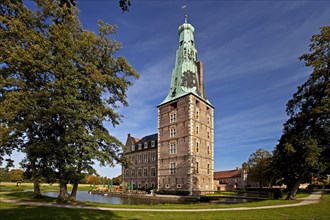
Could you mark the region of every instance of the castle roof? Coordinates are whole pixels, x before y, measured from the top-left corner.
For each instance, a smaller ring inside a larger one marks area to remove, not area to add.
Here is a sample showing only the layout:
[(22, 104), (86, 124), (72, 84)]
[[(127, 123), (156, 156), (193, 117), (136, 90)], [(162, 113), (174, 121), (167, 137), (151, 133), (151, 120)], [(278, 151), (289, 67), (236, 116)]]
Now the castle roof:
[(232, 170), (220, 171), (214, 172), (214, 179), (218, 179), (216, 180), (227, 178), (240, 178), (241, 176), (241, 169), (234, 169), (236, 170)]

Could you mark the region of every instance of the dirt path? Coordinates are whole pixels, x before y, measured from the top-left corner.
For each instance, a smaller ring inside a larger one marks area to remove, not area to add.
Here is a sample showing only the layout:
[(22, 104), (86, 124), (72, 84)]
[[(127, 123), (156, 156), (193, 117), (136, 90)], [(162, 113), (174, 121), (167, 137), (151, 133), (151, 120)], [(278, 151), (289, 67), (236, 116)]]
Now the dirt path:
[(28, 201), (24, 201), (16, 200), (12, 199), (0, 198), (0, 203), (4, 202), (11, 203), (15, 203), (21, 205), (40, 206), (53, 207), (64, 208), (87, 209), (96, 210), (119, 211), (124, 211), (147, 212), (201, 212), (224, 211), (237, 211), (248, 210), (267, 209), (282, 208), (299, 206), (308, 205), (312, 204), (319, 203), (321, 198), (322, 192), (315, 192), (305, 198), (301, 199), (302, 201), (298, 203), (268, 206), (250, 207), (226, 208), (201, 209), (147, 209), (125, 208), (99, 207), (94, 207), (78, 205), (58, 204)]

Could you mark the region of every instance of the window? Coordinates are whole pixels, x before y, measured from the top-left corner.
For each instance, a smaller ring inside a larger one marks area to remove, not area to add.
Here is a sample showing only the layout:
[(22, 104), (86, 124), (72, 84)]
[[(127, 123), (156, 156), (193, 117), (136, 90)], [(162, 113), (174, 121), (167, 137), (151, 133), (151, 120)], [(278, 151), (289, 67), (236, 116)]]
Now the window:
[(175, 162), (171, 162), (170, 165), (170, 174), (175, 174), (176, 172), (176, 163)]
[(138, 144), (138, 150), (141, 150), (142, 148), (142, 144)]
[(170, 143), (170, 154), (176, 154), (176, 143)]
[(148, 175), (148, 168), (144, 168), (143, 173), (144, 177), (147, 177)]
[(198, 152), (199, 152), (199, 142), (196, 142), (196, 146), (195, 151)]
[(137, 170), (133, 169), (131, 171), (131, 177), (134, 178), (136, 174), (135, 171)]
[(195, 114), (195, 119), (198, 120), (199, 120), (199, 111), (200, 110), (196, 109)]
[(146, 152), (144, 155), (143, 153), (143, 162), (146, 162), (144, 163), (148, 162), (148, 156)]
[(144, 144), (144, 149), (148, 148), (148, 143), (146, 141)]
[(199, 162), (196, 162), (196, 173), (199, 173)]
[(151, 141), (151, 146), (152, 148), (155, 147), (155, 141)]
[(170, 185), (168, 184), (165, 185), (166, 188), (170, 188)]
[(138, 156), (138, 163), (141, 163), (142, 161), (142, 155), (140, 153)]
[(207, 154), (210, 155), (211, 153), (210, 146), (208, 144), (207, 149)]
[(199, 128), (200, 127), (196, 126), (196, 131), (195, 132), (197, 136), (199, 133)]
[(126, 168), (125, 173), (126, 178), (129, 178), (129, 169), (127, 169)]
[(156, 152), (152, 152), (151, 155), (151, 161), (154, 161), (152, 162), (156, 161), (157, 156), (156, 158)]
[(148, 183), (145, 183), (145, 189), (148, 189)]
[(210, 133), (211, 132), (207, 131), (207, 138), (210, 138)]
[(138, 170), (138, 177), (142, 177), (142, 169), (140, 167)]
[(170, 123), (172, 123), (176, 122), (176, 112), (171, 112), (170, 115)]
[(210, 117), (211, 116), (207, 115), (207, 124), (210, 124)]
[(175, 137), (176, 135), (176, 128), (174, 127), (173, 126), (170, 130), (170, 137)]
[(207, 164), (207, 174), (210, 174), (210, 164)]
[(150, 171), (151, 172), (150, 176), (151, 174), (151, 177), (156, 177), (156, 168), (154, 167), (152, 167)]
[(131, 147), (131, 151), (135, 151), (135, 145), (132, 145)]

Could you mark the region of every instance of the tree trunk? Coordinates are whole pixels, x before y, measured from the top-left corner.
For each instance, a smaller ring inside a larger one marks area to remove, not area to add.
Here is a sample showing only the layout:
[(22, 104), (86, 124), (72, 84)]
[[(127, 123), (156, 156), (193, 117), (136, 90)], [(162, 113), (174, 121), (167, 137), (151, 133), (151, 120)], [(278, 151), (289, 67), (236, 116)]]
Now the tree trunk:
[(70, 197), (71, 198), (75, 200), (76, 200), (76, 196), (78, 188), (78, 183), (74, 183), (73, 186)]
[(69, 196), (68, 192), (67, 191), (67, 183), (65, 181), (61, 180), (60, 181), (60, 189), (58, 198), (60, 202), (64, 202), (68, 200)]
[(300, 184), (301, 183), (297, 182), (292, 184), (291, 184), (287, 186), (289, 192), (288, 193), (286, 200), (295, 200), (296, 198), (296, 194)]
[(39, 180), (36, 168), (35, 160), (33, 159), (30, 160), (31, 164), (32, 177), (34, 185), (34, 196), (32, 197), (37, 198), (42, 198), (43, 196), (41, 194), (40, 189)]

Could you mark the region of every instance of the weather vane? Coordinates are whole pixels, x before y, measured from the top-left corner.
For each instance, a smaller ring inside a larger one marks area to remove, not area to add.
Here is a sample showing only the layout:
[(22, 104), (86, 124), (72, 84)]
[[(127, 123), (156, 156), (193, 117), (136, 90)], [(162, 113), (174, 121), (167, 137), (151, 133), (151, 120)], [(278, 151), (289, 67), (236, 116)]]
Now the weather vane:
[(185, 23), (187, 23), (188, 15), (188, 9), (187, 4), (183, 4), (182, 7), (184, 13), (184, 17)]

